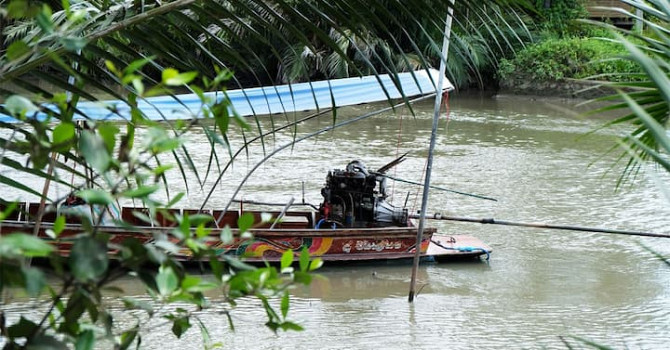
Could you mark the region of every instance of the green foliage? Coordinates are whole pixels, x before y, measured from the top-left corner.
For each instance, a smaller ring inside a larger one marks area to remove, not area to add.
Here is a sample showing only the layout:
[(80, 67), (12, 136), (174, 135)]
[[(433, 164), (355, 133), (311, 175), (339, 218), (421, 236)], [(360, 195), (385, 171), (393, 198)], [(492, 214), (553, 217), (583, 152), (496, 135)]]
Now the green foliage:
[(593, 78), (598, 80), (619, 81), (629, 81), (640, 80), (642, 71), (638, 65), (625, 58), (627, 52), (624, 46), (619, 43), (597, 38), (567, 38), (563, 39), (551, 39), (529, 46), (522, 50), (512, 59), (502, 61), (499, 68), (498, 73), (501, 80), (557, 81), (563, 79), (578, 79)]
[[(162, 188), (164, 169), (157, 173), (151, 162), (160, 156), (176, 156), (184, 142), (182, 137), (195, 123), (170, 130), (170, 125), (147, 121), (138, 109), (125, 125), (91, 121), (84, 130), (67, 116), (67, 111), (76, 107), (76, 99), (64, 100), (55, 95), (52, 101), (56, 109), (47, 110), (42, 103), (14, 94), (6, 111), (25, 124), (0, 124), (4, 129), (18, 128), (23, 137), (40, 141), (27, 148), (21, 138), (9, 137), (4, 140), (3, 154), (54, 154), (71, 159), (81, 168), (89, 168), (92, 174), (77, 173), (72, 166), (57, 162), (57, 157), (47, 157), (77, 178), (81, 177), (81, 184), (70, 184), (74, 193), (94, 208), (103, 209), (93, 220), (82, 220), (85, 233), (77, 236), (60, 237), (66, 226), (66, 217), (59, 216), (45, 234), (59, 243), (67, 242), (71, 247), (68, 256), (60, 256), (53, 246), (27, 231), (0, 235), (0, 293), (10, 288), (23, 289), (29, 296), (42, 298), (51, 303), (39, 320), (22, 318), (15, 322), (0, 327), (6, 348), (37, 348), (47, 346), (53, 349), (92, 349), (100, 338), (114, 343), (116, 348), (123, 349), (140, 346), (143, 328), (140, 324), (123, 330), (114, 322), (113, 311), (102, 299), (103, 290), (122, 277), (131, 276), (144, 285), (153, 302), (124, 298), (126, 309), (142, 310), (150, 317), (162, 317), (169, 321), (174, 335), (180, 337), (197, 323), (206, 346), (212, 346), (209, 333), (195, 312), (212, 306), (204, 293), (218, 290), (232, 309), (235, 299), (250, 296), (260, 299), (268, 317), (267, 326), (273, 331), (303, 329), (288, 318), (289, 302), (287, 288), (296, 283), (310, 283), (310, 272), (322, 264), (318, 259), (311, 261), (306, 249), (300, 256), (300, 272), (289, 269), (293, 261), (293, 252), (289, 251), (282, 259), (280, 268), (272, 266), (257, 269), (231, 257), (220, 257), (211, 246), (210, 236), (218, 234), (206, 226), (212, 216), (200, 215), (174, 215), (175, 227), (155, 236), (151, 242), (143, 244), (136, 239), (114, 240), (99, 229), (110, 209), (119, 201), (138, 200), (148, 208), (148, 212), (134, 212), (135, 216), (149, 222), (156, 221), (158, 213), (170, 215), (165, 209), (177, 204), (183, 192), (166, 203), (152, 199), (153, 195)], [(162, 76), (162, 82), (145, 89), (143, 79), (136, 71), (147, 62), (141, 61), (120, 71), (111, 62), (105, 66), (127, 86), (131, 104), (158, 89), (171, 93), (170, 87), (193, 82), (197, 74), (167, 69)], [(208, 261), (215, 278), (207, 280), (190, 273), (172, 254), (186, 249), (194, 257)], [(15, 165), (14, 170), (49, 177), (41, 172), (50, 162), (33, 158), (24, 166)], [(193, 113), (212, 118), (223, 118), (210, 114), (213, 105), (222, 105), (217, 101), (210, 101), (201, 94), (202, 110)], [(247, 236), (254, 223), (253, 215), (240, 216), (238, 224), (240, 234)], [(3, 201), (2, 219), (10, 215), (17, 205)], [(45, 258), (46, 266), (30, 266), (26, 258)], [(50, 118), (32, 118), (28, 112), (45, 111)], [(19, 191), (28, 189), (8, 179), (4, 183)], [(235, 238), (228, 227), (220, 233), (229, 242)], [(269, 302), (280, 298), (280, 312)], [(134, 134), (137, 126), (146, 130), (141, 137)], [(226, 80), (215, 80), (208, 88), (214, 88)], [(120, 222), (121, 227), (133, 228), (129, 222)], [(49, 297), (42, 295), (45, 289), (50, 291)], [(45, 279), (47, 268), (52, 280)], [(237, 118), (226, 113), (225, 118)], [(237, 121), (243, 128), (247, 124)]]
[(670, 141), (668, 140), (667, 129), (670, 118), (670, 59), (670, 11), (665, 0), (651, 0), (644, 3), (632, 3), (631, 6), (638, 8), (643, 12), (645, 30), (641, 33), (620, 29), (601, 23), (602, 27), (611, 31), (621, 45), (626, 48), (628, 61), (640, 67), (643, 77), (639, 82), (618, 82), (605, 84), (606, 87), (618, 90), (618, 94), (601, 98), (598, 100), (609, 102), (607, 106), (591, 112), (593, 114), (608, 111), (622, 111), (624, 115), (607, 125), (621, 124), (630, 126), (630, 133), (618, 142), (626, 150), (620, 159), (627, 161), (625, 170), (619, 180), (619, 184), (636, 176), (646, 160), (652, 160), (665, 169), (670, 172), (668, 157), (670, 153)]
[(534, 5), (539, 16), (537, 20), (538, 25), (542, 31), (554, 33), (561, 37), (578, 35), (582, 34), (585, 29), (585, 25), (575, 20), (589, 17), (588, 12), (585, 6), (585, 0), (535, 0)]

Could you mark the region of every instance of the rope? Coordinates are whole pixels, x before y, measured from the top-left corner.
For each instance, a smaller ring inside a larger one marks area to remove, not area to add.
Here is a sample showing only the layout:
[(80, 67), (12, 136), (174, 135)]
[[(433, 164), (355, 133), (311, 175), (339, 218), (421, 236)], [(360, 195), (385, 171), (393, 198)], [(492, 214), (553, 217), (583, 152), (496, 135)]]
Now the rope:
[[(449, 97), (449, 91), (445, 91), (442, 96), (443, 100), (444, 112), (446, 117), (447, 123), (449, 122), (450, 118), (450, 114)], [(447, 125), (448, 128), (448, 123)]]

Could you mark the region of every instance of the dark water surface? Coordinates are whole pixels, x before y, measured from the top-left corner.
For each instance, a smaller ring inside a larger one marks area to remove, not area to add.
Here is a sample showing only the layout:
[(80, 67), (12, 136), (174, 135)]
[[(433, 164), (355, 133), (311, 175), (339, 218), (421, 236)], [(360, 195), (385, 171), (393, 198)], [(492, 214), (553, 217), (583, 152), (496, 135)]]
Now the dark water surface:
[[(226, 318), (218, 312), (224, 310), (214, 295), (213, 308), (198, 314), (209, 328), (214, 341), (221, 341), (227, 349), (410, 349), (531, 348), (566, 348), (560, 337), (575, 345), (574, 335), (617, 348), (663, 349), (670, 337), (670, 268), (643, 248), (642, 243), (666, 256), (670, 255), (670, 241), (589, 233), (441, 222), (429, 222), (441, 232), (473, 235), (493, 246), (492, 261), (422, 265), (419, 274), (420, 294), (413, 305), (407, 302), (411, 266), (404, 264), (326, 266), (311, 286), (294, 288), (290, 317), (305, 327), (306, 331), (274, 334), (263, 326), (266, 317), (256, 302), (244, 299), (232, 313), (237, 330), (230, 332)], [(604, 156), (623, 129), (609, 129), (584, 137), (585, 133), (604, 123), (606, 119), (582, 119), (571, 115), (572, 104), (517, 98), (488, 99), (456, 96), (451, 98), (449, 123), (443, 116), (437, 143), (432, 181), (434, 185), (498, 198), (497, 203), (435, 191), (431, 192), (430, 211), (444, 211), (453, 215), (661, 232), (670, 233), (670, 204), (657, 185), (668, 189), (668, 176), (650, 169), (633, 185), (613, 191), (622, 167), (613, 165), (620, 151)], [(287, 202), (293, 195), (299, 202), (304, 181), (306, 202), (318, 203), (327, 170), (344, 167), (351, 159), (360, 159), (375, 169), (407, 151), (410, 159), (399, 165), (391, 175), (419, 182), (425, 164), (432, 114), (432, 101), (418, 105), (416, 119), (405, 110), (373, 118), (303, 142), (278, 154), (265, 164), (250, 179), (241, 196), (247, 199)], [(197, 326), (177, 341), (160, 319), (149, 324), (141, 348), (154, 349), (197, 349), (203, 346)], [(264, 154), (258, 145), (238, 161), (207, 207), (223, 206), (241, 178)], [(421, 200), (415, 196), (421, 189), (404, 184), (391, 184), (395, 205), (402, 205), (410, 191), (408, 206), (417, 208)], [(209, 144), (197, 132), (189, 140), (195, 161), (205, 169), (209, 160)], [(291, 133), (287, 132), (265, 139), (268, 152), (292, 139)], [(330, 125), (331, 116), (299, 126), (298, 135)], [(370, 111), (379, 106), (361, 106), (339, 113), (340, 120)], [(192, 189), (184, 206), (199, 206), (206, 192)], [(18, 313), (27, 312), (23, 302), (3, 306)], [(136, 285), (123, 284), (128, 295), (143, 295)], [(184, 189), (175, 173), (173, 192)], [(123, 314), (128, 326), (137, 321), (132, 314)], [(232, 145), (240, 145), (242, 138), (232, 135)], [(213, 179), (211, 174), (204, 189), (208, 191)], [(270, 120), (263, 120), (262, 128), (269, 128)], [(281, 124), (285, 117), (275, 116), (275, 122)]]

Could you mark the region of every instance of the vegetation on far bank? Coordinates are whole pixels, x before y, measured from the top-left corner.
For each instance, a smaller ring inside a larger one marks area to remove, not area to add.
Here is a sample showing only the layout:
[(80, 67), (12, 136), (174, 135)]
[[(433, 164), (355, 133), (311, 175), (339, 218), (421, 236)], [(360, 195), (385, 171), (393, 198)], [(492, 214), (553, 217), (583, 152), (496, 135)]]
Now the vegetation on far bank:
[[(536, 94), (538, 90), (555, 95), (576, 96), (587, 97), (587, 95), (575, 95), (576, 91), (592, 85), (576, 80), (587, 80), (611, 82), (632, 82), (644, 80), (642, 68), (636, 63), (627, 58), (628, 50), (615, 37), (610, 30), (604, 30), (584, 21), (589, 15), (582, 0), (560, 0), (548, 2), (538, 0), (534, 4), (542, 16), (537, 18), (537, 31), (534, 42), (527, 45), (513, 54), (500, 60), (497, 70), (496, 79), (501, 90), (510, 92)], [(596, 95), (611, 94), (613, 91), (590, 91)]]
[(557, 81), (563, 79), (584, 79), (588, 78), (611, 81), (628, 81), (641, 79), (642, 70), (636, 63), (621, 58), (627, 54), (625, 47), (619, 43), (606, 38), (584, 37), (570, 37), (566, 38), (549, 39), (527, 47), (519, 52), (511, 59), (503, 59), (499, 66), (498, 75), (502, 85), (518, 80), (533, 81)]

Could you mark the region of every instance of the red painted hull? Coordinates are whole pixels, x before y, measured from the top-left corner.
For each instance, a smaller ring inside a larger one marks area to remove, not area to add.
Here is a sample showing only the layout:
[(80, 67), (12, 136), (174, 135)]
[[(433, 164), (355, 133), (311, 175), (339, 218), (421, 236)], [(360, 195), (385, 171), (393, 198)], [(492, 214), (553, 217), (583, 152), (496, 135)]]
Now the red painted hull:
[[(208, 243), (219, 256), (227, 255), (234, 256), (248, 262), (279, 261), (285, 250), (292, 250), (298, 253), (306, 247), (312, 257), (319, 257), (326, 261), (364, 261), (413, 258), (416, 250), (416, 226), (403, 227), (389, 226), (389, 227), (318, 229), (313, 229), (311, 213), (305, 212), (293, 212), (287, 215), (287, 220), (273, 228), (263, 227), (250, 229), (253, 238), (242, 239), (237, 229), (232, 228), (234, 238), (232, 243), (224, 243), (220, 237), (221, 230), (212, 227)], [(133, 229), (109, 226), (100, 227), (99, 232), (109, 235), (111, 248), (128, 239), (133, 238), (146, 245), (155, 241), (155, 237), (174, 237), (166, 234), (174, 229), (174, 224), (165, 220), (158, 220), (154, 227), (136, 225)], [(431, 241), (436, 232), (435, 228), (426, 228), (420, 248), (422, 256), (431, 256), (439, 258), (468, 257), (485, 254), (490, 248), (483, 246), (481, 251), (465, 251), (456, 249), (463, 238), (472, 239), (471, 237), (454, 235), (440, 241)], [(72, 242), (71, 238), (84, 233), (82, 225), (68, 224), (56, 241), (45, 233), (53, 227), (53, 223), (46, 219), (40, 226), (38, 236), (54, 244), (62, 255), (68, 255)], [(0, 235), (17, 232), (34, 233), (34, 223), (18, 220), (5, 220), (0, 225)], [(196, 259), (189, 249), (184, 248), (174, 253), (177, 260), (192, 261)], [(227, 224), (236, 224), (236, 218), (223, 220)], [(173, 243), (177, 243), (177, 238), (169, 238)], [(109, 255), (113, 256), (116, 252), (111, 250)], [(128, 222), (129, 216), (125, 216), (124, 221)], [(215, 217), (217, 213), (209, 213)]]

